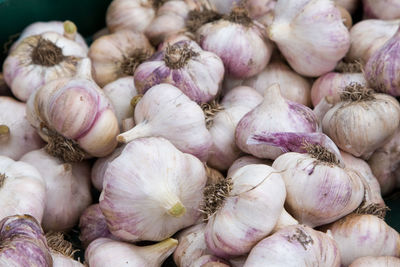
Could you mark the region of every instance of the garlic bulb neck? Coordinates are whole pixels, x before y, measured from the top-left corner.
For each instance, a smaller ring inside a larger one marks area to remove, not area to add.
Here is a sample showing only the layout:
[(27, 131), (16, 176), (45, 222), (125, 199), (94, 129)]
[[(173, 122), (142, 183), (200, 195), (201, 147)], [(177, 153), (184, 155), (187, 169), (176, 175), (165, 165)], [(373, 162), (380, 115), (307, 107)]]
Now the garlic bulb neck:
[(38, 65), (50, 67), (59, 64), (64, 58), (64, 56), (61, 48), (57, 46), (52, 42), (42, 38), (40, 38), (35, 48), (32, 50), (31, 57), (33, 63)]
[(117, 141), (121, 143), (127, 143), (135, 139), (144, 137), (148, 137), (151, 132), (151, 125), (146, 121), (144, 121), (127, 131), (122, 133), (117, 136)]
[(357, 83), (353, 83), (345, 88), (345, 90), (341, 93), (340, 97), (342, 101), (349, 101), (353, 102), (368, 101), (373, 100), (375, 99), (373, 90), (362, 85)]
[(209, 103), (205, 103), (201, 105), (201, 107), (205, 115), (206, 121), (206, 125), (207, 129), (210, 129), (212, 127), (214, 118), (218, 112), (224, 110), (224, 107), (217, 102), (219, 101), (214, 100)]
[(2, 188), (2, 186), (3, 186), (6, 179), (7, 178), (5, 174), (1, 173), (0, 174), (0, 188)]
[(249, 27), (253, 25), (253, 21), (249, 16), (247, 9), (246, 9), (242, 7), (238, 6), (233, 8), (230, 14), (224, 17), (225, 19), (234, 23), (240, 24), (244, 26)]
[(186, 27), (190, 32), (195, 33), (202, 25), (218, 20), (222, 18), (222, 15), (217, 12), (213, 10), (207, 9), (205, 9), (200, 11), (198, 10), (193, 10), (189, 12), (188, 17), (186, 21)]
[(143, 257), (147, 259), (149, 263), (148, 267), (149, 266), (153, 266), (149, 264), (153, 262), (155, 267), (159, 262), (159, 265), (170, 255), (173, 253), (178, 244), (178, 240), (171, 238), (169, 238), (156, 244), (149, 246), (141, 247), (138, 249), (143, 251)]
[(311, 156), (319, 161), (330, 164), (338, 165), (339, 167), (339, 161), (336, 155), (323, 146), (318, 144), (305, 144), (305, 149)]
[(6, 125), (2, 125), (4, 124), (0, 125), (0, 142), (5, 141), (7, 141), (9, 139), (10, 135), (10, 128)]
[(127, 57), (124, 57), (124, 59), (121, 63), (120, 70), (121, 74), (128, 76), (133, 76), (134, 73), (136, 69), (140, 64), (148, 59), (151, 55), (152, 54), (148, 51), (143, 49), (136, 49), (134, 52)]
[(178, 202), (172, 206), (168, 211), (169, 214), (174, 217), (179, 217), (183, 216), (186, 212), (186, 209), (181, 202)]
[(334, 70), (340, 73), (361, 73), (362, 71), (362, 66), (361, 62), (356, 60), (357, 61), (348, 62), (340, 61)]
[(68, 20), (63, 23), (64, 33), (64, 37), (65, 37), (71, 40), (75, 40), (75, 39), (77, 32), (77, 28), (75, 24), (71, 21)]
[(164, 61), (166, 65), (167, 66), (172, 69), (179, 69), (185, 66), (188, 61), (193, 57), (195, 57), (199, 55), (198, 53), (194, 51), (186, 44), (183, 46), (178, 45), (180, 44), (175, 44), (173, 45), (168, 45), (166, 49), (166, 52), (164, 56)]
[(201, 210), (205, 215), (206, 219), (207, 220), (215, 214), (224, 203), (226, 197), (228, 197), (233, 186), (232, 178), (225, 178), (214, 184), (210, 184), (205, 187), (204, 194), (204, 201)]
[(49, 232), (45, 235), (47, 242), (47, 244), (51, 250), (51, 251), (62, 254), (63, 255), (72, 259), (73, 259), (74, 255), (77, 251), (73, 247), (72, 243), (64, 239), (64, 237), (63, 233), (59, 232)]

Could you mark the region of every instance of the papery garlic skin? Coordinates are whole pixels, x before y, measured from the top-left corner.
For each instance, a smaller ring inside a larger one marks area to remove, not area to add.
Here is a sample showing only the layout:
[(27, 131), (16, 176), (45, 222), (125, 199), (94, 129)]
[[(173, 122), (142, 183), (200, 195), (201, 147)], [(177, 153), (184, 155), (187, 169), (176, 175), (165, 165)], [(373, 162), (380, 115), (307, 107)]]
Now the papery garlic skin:
[(0, 96), (0, 155), (9, 157), (15, 160), (19, 160), (21, 156), (30, 151), (38, 149), (44, 146), (44, 143), (33, 127), (30, 124), (26, 118), (25, 112), (26, 106), (25, 104), (10, 97)]
[(191, 267), (228, 267), (230, 266), (228, 262), (217, 257), (212, 255), (203, 255), (192, 263)]
[(0, 222), (0, 237), (1, 241), (0, 244), (1, 248), (0, 255), (0, 266), (38, 266), (49, 267), (54, 266), (52, 258), (43, 231), (36, 219), (28, 215), (14, 215), (3, 218)]
[(136, 139), (127, 144), (119, 156), (109, 164), (105, 174), (103, 191), (100, 197), (100, 207), (107, 221), (107, 225), (112, 234), (124, 240), (131, 241), (144, 240), (159, 241), (169, 237), (179, 230), (195, 223), (200, 216), (199, 208), (203, 195), (203, 189), (207, 180), (206, 173), (203, 165), (196, 157), (179, 151), (170, 142), (163, 138), (150, 137)]
[(277, 0), (248, 0), (246, 1), (245, 2), (245, 6), (249, 12), (250, 17), (254, 19), (257, 19), (270, 13), (273, 13)]
[(371, 256), (367, 256), (365, 257), (361, 257), (352, 262), (349, 266), (350, 267), (389, 267), (400, 266), (400, 259), (396, 257), (387, 256), (375, 257)]
[(363, 0), (363, 7), (364, 17), (369, 18), (375, 18), (383, 20), (387, 20), (396, 19), (400, 18), (400, 3), (396, 0), (383, 0), (379, 1), (369, 0)]
[(257, 93), (254, 89), (246, 86), (241, 86), (232, 90), (226, 95), (225, 95), (220, 104), (224, 108), (214, 116), (212, 125), (209, 129), (213, 142), (207, 163), (212, 167), (216, 168), (219, 170), (227, 170), (240, 155), (242, 153), (235, 143), (235, 130), (237, 125), (242, 117), (262, 102), (263, 98), (261, 94)]
[(240, 2), (240, 0), (209, 0), (210, 4), (220, 13), (226, 14), (229, 13), (234, 6), (239, 4)]
[(244, 166), (252, 164), (265, 164), (269, 166), (272, 166), (272, 162), (273, 161), (260, 159), (253, 156), (242, 156), (234, 161), (228, 170), (227, 175), (227, 177), (231, 177), (235, 171), (239, 169)]
[(123, 30), (109, 35), (102, 36), (92, 43), (88, 55), (92, 62), (93, 77), (97, 84), (102, 87), (122, 77), (128, 76), (132, 76), (137, 66), (147, 58), (153, 54), (155, 48), (153, 48), (144, 34), (127, 30)]
[(275, 160), (272, 167), (281, 173), (282, 177), (285, 182), (287, 193), (285, 206), (290, 214), (292, 214), (300, 223), (305, 224), (310, 227), (314, 227), (332, 222), (348, 214), (356, 209), (361, 203), (364, 198), (364, 186), (358, 174), (350, 169), (344, 169), (333, 163), (329, 163), (321, 161), (313, 157), (309, 154), (302, 154), (294, 152), (290, 152), (282, 155)]
[(71, 164), (63, 162), (60, 160), (47, 154), (43, 149), (39, 149), (25, 154), (20, 160), (30, 164), (36, 168), (40, 173), (45, 181), (46, 185), (46, 201), (42, 224), (43, 229), (47, 232), (50, 231), (58, 232), (63, 231), (69, 231), (77, 223), (82, 212), (91, 204), (92, 200), (90, 189), (90, 166), (88, 162), (83, 162)]
[(222, 81), (224, 73), (224, 68), (223, 63), (219, 57), (215, 54), (210, 52), (204, 51), (193, 41), (180, 41), (170, 47), (156, 53), (147, 61), (138, 66), (134, 74), (135, 86), (142, 95), (150, 88), (161, 83), (167, 83), (177, 87), (192, 100), (198, 103), (205, 103), (215, 98), (219, 91)]
[(183, 41), (193, 41), (194, 37), (192, 33), (188, 32), (184, 31), (186, 32), (180, 32), (173, 34), (167, 36), (162, 43), (159, 44), (157, 48), (157, 51), (160, 51), (165, 50), (168, 45), (172, 45), (178, 42)]
[[(46, 83), (64, 77), (71, 77), (75, 75), (77, 70), (77, 65), (81, 58), (86, 57), (87, 51), (74, 41), (68, 39), (57, 33), (49, 32), (41, 35), (30, 36), (24, 39), (11, 53), (6, 59), (3, 64), (3, 69), (4, 79), (11, 89), (14, 95), (20, 100), (26, 102), (31, 94)], [(41, 47), (37, 53), (41, 55), (37, 58), (34, 58), (34, 52), (37, 47)], [(45, 54), (49, 46), (52, 46), (52, 53)]]
[(205, 231), (205, 237), (207, 246), (214, 255), (224, 258), (228, 258), (243, 255), (249, 252), (255, 244), (270, 233), (274, 227), (283, 209), (284, 200), (286, 196), (285, 186), (282, 177), (277, 171), (268, 165), (253, 164), (247, 165), (234, 172), (231, 178), (233, 183), (232, 188), (221, 207), (209, 219)]
[(52, 251), (51, 255), (53, 260), (53, 267), (83, 267), (85, 266), (81, 263), (73, 259), (63, 255), (59, 253), (53, 253)]
[(136, 105), (134, 115), (136, 126), (126, 132), (119, 135), (118, 140), (122, 142), (128, 142), (131, 140), (144, 137), (156, 136), (166, 138), (180, 150), (185, 153), (189, 153), (197, 157), (204, 162), (207, 160), (209, 150), (212, 144), (211, 136), (206, 127), (204, 114), (199, 105), (192, 101), (176, 87), (168, 84), (160, 84), (151, 88)]
[(313, 77), (319, 76), (334, 69), (337, 63), (347, 52), (350, 46), (350, 36), (348, 30), (343, 24), (341, 15), (339, 11), (335, 6), (333, 1), (327, 0), (300, 0), (296, 1), (284, 0), (279, 0), (275, 7), (275, 15), (273, 23), (268, 28), (269, 38), (276, 43), (292, 68), (301, 75)]
[(339, 250), (335, 241), (326, 234), (312, 229), (306, 226), (299, 225), (297, 226), (289, 226), (262, 240), (252, 249), (243, 267), (281, 266), (293, 267), (304, 266), (313, 266), (336, 267), (340, 267), (340, 257)]
[(351, 214), (326, 227), (328, 229), (329, 229), (339, 248), (341, 257), (341, 261), (344, 266), (349, 266), (355, 259), (365, 256), (392, 256), (399, 257), (400, 253), (400, 237), (398, 233), (381, 219), (373, 215), (365, 215)]
[(1, 205), (0, 212), (0, 219), (17, 214), (28, 214), (32, 216), (40, 223), (42, 219), (45, 207), (46, 194), (45, 189), (46, 183), (36, 168), (29, 164), (21, 161), (16, 161), (4, 156), (0, 156), (0, 181), (1, 179), (0, 188), (0, 201)]
[(85, 253), (85, 258), (91, 267), (107, 267), (111, 266), (118, 267), (126, 266), (137, 267), (159, 267), (167, 257), (173, 253), (178, 243), (176, 239), (169, 238), (163, 241), (153, 245), (139, 247), (131, 244), (113, 240), (106, 238), (99, 238), (92, 242), (87, 249)]

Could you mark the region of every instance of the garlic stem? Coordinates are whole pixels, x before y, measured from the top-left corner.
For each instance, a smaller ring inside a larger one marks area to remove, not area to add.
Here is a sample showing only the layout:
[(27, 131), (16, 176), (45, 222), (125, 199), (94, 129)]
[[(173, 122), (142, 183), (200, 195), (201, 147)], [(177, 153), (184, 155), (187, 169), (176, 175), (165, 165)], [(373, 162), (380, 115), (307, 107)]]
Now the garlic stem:
[(64, 37), (65, 37), (71, 40), (75, 40), (75, 38), (77, 33), (77, 29), (76, 25), (71, 21), (67, 20), (63, 23), (64, 31)]
[(263, 106), (268, 105), (266, 106), (273, 105), (277, 105), (283, 104), (287, 106), (287, 104), (280, 91), (280, 87), (278, 83), (274, 83), (265, 91), (264, 95), (264, 99), (262, 103)]
[(168, 210), (168, 212), (171, 216), (175, 217), (179, 217), (183, 216), (186, 212), (186, 208), (181, 204), (183, 203), (177, 202), (173, 207)]
[(0, 142), (7, 141), (9, 139), (10, 135), (10, 130), (8, 126), (6, 125), (0, 125)]
[(118, 135), (117, 138), (118, 142), (125, 143), (127, 143), (135, 139), (143, 137), (147, 137), (149, 133), (150, 128), (148, 125), (147, 121), (143, 121), (145, 122), (140, 123), (128, 131)]
[[(146, 246), (141, 248), (142, 249), (146, 252), (144, 256), (148, 259), (149, 263), (152, 262), (159, 263), (159, 267), (163, 261), (170, 255), (173, 253), (176, 248), (178, 244), (178, 239), (169, 238), (156, 244), (150, 246)], [(149, 264), (149, 266), (153, 266), (151, 265)]]
[(286, 40), (290, 38), (290, 34), (291, 30), (290, 28), (290, 24), (284, 23), (275, 23), (269, 27), (268, 30), (268, 35), (269, 39), (275, 41)]
[(92, 80), (91, 67), (91, 62), (89, 58), (83, 58), (79, 63), (77, 67), (76, 76), (76, 78), (81, 78), (85, 79)]

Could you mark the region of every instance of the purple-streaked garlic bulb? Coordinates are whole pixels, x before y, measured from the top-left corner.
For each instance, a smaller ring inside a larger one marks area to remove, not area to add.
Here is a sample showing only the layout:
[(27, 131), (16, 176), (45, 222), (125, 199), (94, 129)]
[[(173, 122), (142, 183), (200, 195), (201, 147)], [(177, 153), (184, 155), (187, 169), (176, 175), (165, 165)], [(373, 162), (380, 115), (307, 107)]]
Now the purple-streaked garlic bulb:
[(74, 254), (78, 251), (73, 248), (73, 244), (64, 239), (64, 234), (60, 232), (47, 232), (45, 236), (47, 241), (47, 244), (50, 249), (50, 251), (53, 261), (53, 267), (84, 267), (84, 265), (78, 261), (74, 260)]
[(100, 208), (99, 204), (93, 204), (86, 209), (82, 214), (80, 218), (79, 224), (80, 234), (79, 238), (85, 248), (93, 241), (97, 239), (102, 237), (117, 240), (119, 239), (112, 235), (108, 229), (106, 220)]
[(242, 117), (261, 103), (263, 99), (262, 95), (250, 87), (245, 86), (241, 86), (232, 90), (227, 94), (225, 95), (220, 104), (216, 107), (209, 105), (205, 111), (206, 117), (210, 118), (207, 122), (209, 131), (212, 137), (213, 144), (210, 149), (209, 157), (207, 162), (209, 166), (216, 168), (219, 170), (227, 170), (240, 155), (242, 153), (235, 143), (235, 133), (236, 127)]
[[(400, 96), (400, 75), (398, 74), (400, 71), (400, 65), (398, 62), (400, 59), (399, 55), (400, 53), (400, 27), (392, 38), (387, 41), (384, 45), (371, 56), (367, 63), (365, 67), (365, 77), (370, 87), (377, 91), (389, 94), (393, 96)], [(399, 6), (400, 8), (400, 1)]]
[(240, 7), (235, 7), (229, 15), (224, 16), (223, 19), (214, 22), (208, 23), (199, 28), (196, 33), (196, 38), (198, 42), (203, 49), (217, 54), (222, 60), (224, 64), (226, 73), (237, 78), (247, 78), (259, 73), (265, 68), (269, 61), (272, 53), (273, 47), (270, 41), (264, 35), (265, 30), (262, 25), (252, 20), (248, 15), (247, 11)]
[(282, 95), (278, 84), (274, 84), (265, 91), (263, 102), (243, 117), (240, 121), (236, 129), (236, 143), (239, 148), (245, 152), (261, 158), (274, 159), (283, 153), (281, 148), (271, 145), (266, 144), (260, 145), (254, 145), (248, 144), (248, 139), (254, 134), (273, 135), (277, 133), (311, 133), (320, 131), (319, 122), (311, 109), (303, 105), (284, 99)]
[(107, 221), (108, 228), (112, 234), (126, 241), (135, 241), (142, 240), (159, 241), (169, 237), (179, 230), (194, 224), (201, 215), (199, 210), (203, 195), (203, 189), (207, 181), (205, 169), (202, 163), (194, 156), (181, 152), (167, 140), (163, 138), (150, 137), (135, 139), (126, 145), (119, 156), (109, 163), (104, 178), (104, 187), (100, 199), (100, 207)]
[(8, 216), (19, 214), (28, 214), (32, 216), (40, 223), (42, 220), (45, 207), (46, 193), (46, 185), (44, 180), (36, 168), (29, 164), (21, 161), (16, 161), (4, 156), (0, 156), (0, 220)]
[(358, 173), (351, 169), (344, 168), (339, 165), (337, 156), (320, 145), (307, 144), (306, 147), (308, 153), (303, 154), (295, 152), (286, 153), (278, 157), (271, 166), (281, 174), (286, 186), (287, 194), (285, 205), (289, 213), (293, 215), (301, 224), (305, 224), (310, 227), (320, 226), (334, 221), (348, 214), (356, 209), (360, 205), (364, 198), (364, 188), (363, 183)]
[(340, 253), (342, 266), (349, 266), (355, 259), (365, 256), (389, 256), (400, 257), (400, 238), (399, 233), (388, 225), (381, 219), (373, 215), (367, 215), (351, 214), (325, 227), (331, 234), (337, 243)]
[(251, 251), (243, 267), (285, 266), (287, 267), (310, 266), (319, 266), (340, 267), (340, 253), (337, 244), (329, 235), (312, 229), (306, 226), (298, 225), (287, 227), (269, 236), (258, 243)]
[(130, 130), (119, 135), (118, 140), (125, 143), (138, 138), (154, 136), (163, 137), (167, 139), (180, 150), (185, 153), (189, 153), (197, 157), (202, 161), (206, 161), (208, 156), (209, 150), (212, 144), (212, 139), (210, 134), (206, 127), (205, 115), (199, 105), (190, 99), (177, 88), (169, 84), (160, 84), (151, 88), (140, 100), (136, 105), (134, 113), (135, 126)]
[(299, 0), (295, 1), (287, 0), (279, 0), (275, 7), (275, 16), (273, 21), (268, 30), (270, 39), (276, 43), (279, 49), (285, 57), (292, 68), (298, 73), (302, 75), (313, 77), (319, 76), (334, 69), (337, 63), (347, 52), (350, 46), (350, 36), (348, 31), (342, 21), (341, 13), (332, 0)]
[(92, 62), (93, 78), (100, 87), (102, 87), (122, 77), (128, 76), (132, 76), (137, 66), (147, 59), (153, 54), (154, 50), (146, 37), (143, 33), (135, 32), (127, 30), (123, 30), (115, 33), (103, 36), (94, 41), (90, 47), (88, 55)]
[(55, 32), (48, 32), (40, 35), (30, 36), (22, 40), (20, 44), (11, 52), (4, 62), (3, 69), (4, 79), (12, 91), (14, 96), (20, 100), (26, 102), (31, 94), (45, 84), (58, 79), (63, 78), (71, 77), (75, 75), (77, 71), (77, 65), (87, 53), (79, 44)]
[(276, 170), (269, 166), (260, 164), (251, 164), (243, 167), (235, 171), (233, 175), (216, 184), (207, 186), (204, 195), (204, 202), (201, 208), (205, 214), (208, 221), (205, 231), (205, 238), (208, 248), (214, 255), (224, 258), (229, 258), (243, 255), (249, 252), (254, 245), (272, 231), (278, 220), (283, 210), (283, 206), (286, 194), (285, 186), (281, 176)]
[(193, 267), (230, 267), (230, 264), (226, 261), (213, 255), (204, 255), (199, 258), (193, 261), (192, 265), (189, 266)]
[(70, 78), (61, 78), (48, 83), (33, 94), (30, 98), (27, 107), (27, 117), (30, 123), (36, 128), (43, 139), (47, 142), (46, 151), (54, 156), (61, 158), (67, 162), (79, 161), (86, 157), (94, 156), (99, 157), (105, 156), (111, 153), (117, 145), (116, 137), (119, 133), (118, 122), (112, 106), (109, 100), (103, 92), (90, 77), (90, 60), (87, 58), (81, 61), (77, 76)]
[(397, 0), (383, 0), (379, 1), (371, 0), (363, 0), (363, 9), (364, 13), (363, 13), (365, 18), (370, 18), (375, 19), (373, 18), (384, 20), (399, 19), (400, 17), (400, 2)]
[(49, 267), (54, 266), (52, 258), (42, 229), (36, 219), (28, 215), (14, 215), (3, 218), (0, 222), (0, 266), (36, 266)]
[(25, 103), (20, 102), (10, 97), (0, 96), (0, 155), (9, 157), (15, 160), (19, 160), (21, 156), (30, 151), (43, 147), (44, 143), (33, 127), (30, 124), (26, 118), (25, 112), (26, 108)]
[(375, 93), (372, 89), (356, 84), (347, 87), (341, 94), (341, 101), (335, 104), (325, 115), (322, 121), (323, 130), (335, 143), (340, 149), (357, 157), (368, 159), (374, 151), (388, 141), (395, 133), (399, 126), (400, 120), (400, 106), (398, 102), (394, 97), (384, 94)]
[(46, 232), (51, 231), (59, 232), (60, 231), (68, 231), (73, 228), (79, 220), (79, 218), (83, 211), (91, 204), (92, 200), (90, 189), (90, 165), (88, 162), (70, 163), (66, 163), (48, 154), (44, 149), (39, 149), (25, 154), (20, 160), (32, 165), (38, 170), (45, 181), (46, 187), (46, 200), (42, 223), (42, 227)]
[(244, 166), (252, 164), (265, 164), (271, 166), (272, 166), (272, 161), (261, 159), (252, 156), (246, 155), (248, 156), (243, 156), (235, 160), (232, 164), (228, 170), (227, 175), (227, 177), (231, 177), (234, 172)]
[(400, 20), (385, 20), (372, 19), (368, 20), (363, 20), (354, 25), (351, 29), (350, 32), (351, 45), (348, 54), (346, 55), (346, 59), (351, 62), (357, 60), (364, 64), (366, 64), (371, 56), (378, 50), (395, 34), (398, 29), (400, 24)]
[(366, 257), (361, 257), (352, 262), (349, 266), (350, 267), (389, 267), (400, 266), (400, 258), (396, 257), (388, 256), (382, 256), (378, 257), (370, 256), (364, 256)]
[(107, 267), (111, 266), (118, 267), (128, 266), (135, 267), (160, 267), (167, 257), (173, 253), (178, 243), (176, 239), (169, 238), (153, 245), (143, 246), (138, 246), (106, 238), (98, 238), (90, 244), (85, 253), (85, 259), (90, 267)]
[[(22, 40), (30, 36), (42, 34), (46, 32), (55, 32), (61, 35), (65, 34), (65, 28), (71, 31), (65, 35), (69, 38), (69, 37), (73, 37), (72, 40), (76, 42), (82, 46), (87, 52), (89, 49), (82, 35), (77, 32), (73, 34), (75, 25), (70, 21), (49, 21), (47, 22), (36, 22), (29, 25), (25, 28), (19, 36), (18, 40), (14, 42), (9, 51), (13, 51)], [(72, 29), (73, 36), (70, 34)]]
[(142, 95), (149, 89), (154, 86), (161, 83), (167, 83), (177, 87), (192, 100), (198, 103), (205, 103), (215, 98), (219, 92), (224, 74), (224, 67), (222, 61), (216, 54), (203, 50), (193, 41), (180, 41), (156, 53), (148, 60), (139, 65), (135, 72), (134, 76), (135, 86)]

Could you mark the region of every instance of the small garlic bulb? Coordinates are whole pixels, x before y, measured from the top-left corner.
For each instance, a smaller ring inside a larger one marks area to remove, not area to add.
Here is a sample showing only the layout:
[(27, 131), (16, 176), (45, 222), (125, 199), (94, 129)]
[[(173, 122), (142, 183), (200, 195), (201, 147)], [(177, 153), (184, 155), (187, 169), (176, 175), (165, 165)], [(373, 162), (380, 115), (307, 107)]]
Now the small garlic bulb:
[(361, 157), (367, 159), (375, 150), (383, 145), (395, 132), (399, 126), (400, 120), (400, 106), (396, 99), (388, 95), (374, 93), (371, 89), (355, 84), (346, 88), (341, 95), (341, 101), (339, 102), (325, 114), (322, 122), (323, 130), (337, 145), (341, 149), (357, 157)]
[(180, 152), (170, 142), (163, 138), (150, 137), (136, 139), (127, 144), (119, 156), (109, 163), (105, 174), (103, 191), (100, 197), (100, 207), (107, 221), (108, 228), (113, 235), (127, 241), (136, 241), (140, 240), (159, 241), (169, 237), (179, 230), (194, 224), (200, 216), (199, 209), (203, 194), (203, 189), (207, 181), (206, 173), (203, 164), (194, 156)]
[(349, 266), (350, 267), (389, 267), (400, 266), (400, 259), (396, 257), (388, 256), (372, 257), (374, 256), (368, 256), (364, 257), (361, 257), (352, 262)]
[(270, 25), (268, 30), (270, 39), (276, 43), (279, 49), (285, 57), (292, 68), (298, 73), (302, 75), (313, 77), (319, 76), (334, 69), (337, 63), (347, 52), (350, 46), (350, 35), (343, 23), (340, 12), (335, 6), (334, 2), (330, 0), (299, 0), (295, 1), (287, 0), (279, 0), (275, 7), (275, 16), (272, 25)]
[(364, 17), (369, 18), (375, 18), (383, 20), (399, 19), (400, 17), (400, 4), (398, 0), (383, 0), (379, 1), (371, 0), (363, 0), (364, 13)]
[(133, 75), (136, 67), (152, 55), (154, 51), (154, 49), (149, 42), (143, 33), (134, 32), (126, 30), (122, 30), (112, 34), (103, 36), (94, 41), (90, 48), (88, 55), (92, 62), (93, 78), (100, 87), (103, 87), (109, 83), (118, 79), (119, 78)]
[(48, 83), (42, 87), (31, 96), (27, 108), (27, 117), (30, 123), (38, 130), (41, 137), (47, 141), (46, 151), (54, 156), (61, 158), (67, 162), (79, 161), (86, 157), (93, 156), (100, 157), (108, 155), (113, 151), (117, 144), (116, 136), (119, 134), (118, 122), (113, 110), (112, 106), (108, 99), (102, 91), (90, 77), (90, 60), (86, 58), (81, 61), (77, 75), (72, 78), (61, 78)]
[(10, 97), (0, 96), (0, 155), (9, 157), (15, 160), (19, 160), (21, 156), (30, 151), (38, 149), (44, 146), (44, 143), (33, 127), (30, 124), (26, 118), (25, 111), (26, 107), (25, 103), (19, 102)]
[(150, 88), (161, 83), (167, 83), (177, 87), (192, 100), (198, 103), (205, 103), (215, 98), (219, 91), (224, 74), (224, 68), (223, 63), (219, 57), (213, 53), (204, 51), (193, 41), (181, 41), (170, 46), (163, 50), (156, 53), (147, 61), (138, 66), (135, 72), (134, 77), (135, 85), (138, 91), (143, 94)]
[(138, 246), (127, 243), (116, 241), (106, 238), (99, 238), (92, 242), (87, 249), (85, 253), (85, 258), (90, 267), (108, 267), (112, 266), (117, 267), (129, 266), (134, 267), (160, 267), (166, 258), (173, 253), (178, 243), (176, 239), (169, 238), (163, 241), (153, 245), (143, 246)]

